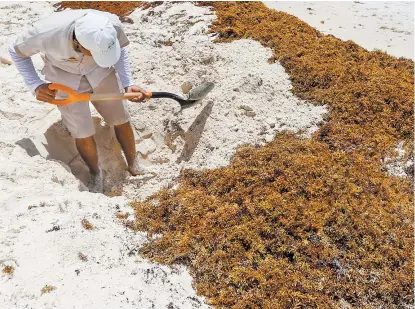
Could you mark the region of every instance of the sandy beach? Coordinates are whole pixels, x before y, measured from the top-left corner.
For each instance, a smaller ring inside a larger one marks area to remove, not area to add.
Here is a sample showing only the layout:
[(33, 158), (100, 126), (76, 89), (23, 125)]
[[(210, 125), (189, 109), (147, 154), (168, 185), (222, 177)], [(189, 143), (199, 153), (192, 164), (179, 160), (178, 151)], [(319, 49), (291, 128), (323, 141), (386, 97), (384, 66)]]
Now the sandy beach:
[[(136, 82), (151, 91), (183, 92), (181, 86), (186, 83), (196, 86), (205, 81), (214, 81), (215, 87), (206, 99), (181, 112), (177, 103), (167, 99), (156, 99), (140, 104), (128, 104), (141, 163), (157, 172), (157, 177), (150, 179), (142, 176), (132, 177), (125, 171), (126, 165), (113, 131), (93, 109), (100, 164), (106, 173), (105, 194), (92, 194), (87, 191), (88, 172), (56, 107), (36, 100), (28, 90), (14, 65), (1, 63), (0, 94), (2, 104), (0, 108), (0, 199), (0, 266), (14, 267), (13, 275), (0, 274), (0, 308), (60, 308), (144, 308), (211, 308), (203, 297), (196, 295), (188, 269), (180, 266), (172, 267), (150, 262), (137, 255), (138, 248), (147, 241), (146, 234), (132, 231), (124, 226), (115, 213), (127, 213), (130, 219), (134, 216), (129, 201), (143, 200), (163, 188), (171, 188), (177, 185), (178, 177), (183, 169), (212, 169), (228, 165), (237, 148), (244, 144), (261, 146), (273, 140), (276, 134), (285, 130), (302, 132), (302, 136), (310, 137), (325, 120), (327, 105), (316, 106), (293, 95), (290, 77), (279, 62), (268, 63), (273, 53), (258, 42), (250, 39), (237, 40), (230, 43), (214, 43), (215, 34), (209, 33), (209, 28), (216, 17), (212, 10), (186, 2), (176, 3), (166, 2), (154, 8), (137, 9), (129, 15), (133, 22), (123, 24), (130, 41), (129, 50), (133, 76)], [(369, 50), (381, 49), (397, 57), (413, 58), (413, 2), (386, 3), (364, 2), (322, 2), (314, 3), (266, 2), (267, 6), (293, 14), (324, 33), (329, 33), (343, 40), (352, 40)], [(10, 59), (7, 50), (10, 40), (15, 38), (31, 23), (52, 13), (54, 2), (0, 2), (0, 56)], [(38, 54), (32, 59), (39, 74), (43, 66), (42, 58)], [(82, 224), (83, 219), (94, 225), (92, 230), (85, 229)], [(47, 286), (54, 287), (49, 294), (41, 291)]]

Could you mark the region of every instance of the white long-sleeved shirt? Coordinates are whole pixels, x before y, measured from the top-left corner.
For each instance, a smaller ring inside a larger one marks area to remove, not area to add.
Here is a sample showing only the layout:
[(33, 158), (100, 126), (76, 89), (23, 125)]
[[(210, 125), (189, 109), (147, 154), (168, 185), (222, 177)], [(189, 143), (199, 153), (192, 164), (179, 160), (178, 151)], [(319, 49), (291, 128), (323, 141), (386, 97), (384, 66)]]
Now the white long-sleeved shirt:
[[(44, 55), (45, 66), (42, 71), (46, 80), (55, 83), (59, 83), (76, 90), (78, 89), (82, 76), (85, 76), (91, 84), (92, 88), (96, 88), (103, 79), (115, 69), (119, 76), (123, 87), (127, 87), (133, 85), (134, 83), (128, 61), (128, 55), (127, 51), (124, 47), (128, 45), (129, 41), (123, 30), (122, 23), (116, 15), (105, 12), (87, 9), (88, 10), (68, 10), (54, 13), (46, 18), (37, 21), (32, 25), (23, 31), (21, 35), (16, 38), (9, 48), (9, 52), (19, 71), (22, 75), (30, 90), (34, 91), (38, 86), (44, 83), (37, 74), (30, 57), (35, 54), (40, 53)], [(90, 13), (105, 16), (111, 22), (117, 33), (117, 38), (121, 47), (121, 55), (119, 60), (113, 67), (107, 68), (102, 68), (97, 65), (92, 57), (88, 57), (74, 50), (71, 44), (74, 30), (74, 24), (77, 19)]]
[(129, 61), (128, 57), (128, 53), (125, 47), (121, 49), (121, 54), (120, 58), (116, 64), (114, 65), (115, 69), (118, 74), (121, 81), (122, 87), (125, 88), (130, 86), (135, 85), (134, 79), (133, 79), (132, 75)]
[(41, 80), (34, 67), (31, 57), (19, 57), (15, 52), (13, 44), (9, 44), (9, 53), (16, 67), (22, 76), (26, 84), (31, 91), (34, 92), (36, 88), (45, 83), (45, 81)]
[[(15, 63), (16, 67), (22, 76), (26, 84), (31, 91), (34, 92), (36, 88), (45, 83), (39, 76), (36, 71), (33, 64), (31, 57), (25, 57), (25, 58), (18, 56), (14, 49), (13, 44), (9, 45), (9, 52), (14, 63)], [(119, 76), (123, 88), (131, 86), (135, 84), (131, 74), (131, 69), (129, 64), (128, 55), (126, 48), (122, 48), (120, 58), (114, 67)]]

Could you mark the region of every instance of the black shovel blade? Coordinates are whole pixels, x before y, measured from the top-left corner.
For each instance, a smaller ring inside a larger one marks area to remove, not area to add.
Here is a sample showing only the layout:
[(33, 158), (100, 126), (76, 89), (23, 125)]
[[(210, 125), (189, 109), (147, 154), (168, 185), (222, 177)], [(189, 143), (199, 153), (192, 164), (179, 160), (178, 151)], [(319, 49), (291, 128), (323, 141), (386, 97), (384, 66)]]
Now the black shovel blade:
[(180, 104), (182, 108), (184, 107), (188, 107), (198, 101), (206, 97), (209, 92), (213, 89), (214, 85), (212, 82), (205, 82), (203, 83), (197, 87), (190, 90), (189, 94), (188, 94), (187, 98), (173, 93), (165, 92), (153, 92), (152, 94), (152, 98), (169, 98), (175, 100)]
[(214, 83), (210, 82), (205, 82), (195, 88), (191, 89), (188, 95), (188, 100), (195, 101), (200, 100), (206, 97), (209, 92), (214, 88)]
[(206, 97), (209, 92), (214, 88), (214, 84), (211, 82), (205, 82), (195, 88), (191, 89), (188, 95), (187, 99), (179, 101), (180, 104), (182, 108), (186, 108), (189, 107), (198, 101)]

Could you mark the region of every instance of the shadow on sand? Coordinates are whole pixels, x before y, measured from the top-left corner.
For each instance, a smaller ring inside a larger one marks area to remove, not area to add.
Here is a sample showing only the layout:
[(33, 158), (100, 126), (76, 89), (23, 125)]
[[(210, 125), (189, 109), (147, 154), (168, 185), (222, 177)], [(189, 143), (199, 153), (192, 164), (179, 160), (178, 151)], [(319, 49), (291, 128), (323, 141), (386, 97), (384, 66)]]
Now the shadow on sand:
[[(87, 186), (89, 179), (89, 172), (86, 165), (76, 149), (75, 142), (63, 122), (60, 120), (51, 125), (44, 134), (39, 134), (32, 138), (24, 138), (15, 143), (24, 149), (29, 156), (39, 155), (48, 160), (55, 160), (61, 164), (77, 178), (83, 185)], [(121, 195), (129, 174), (126, 171), (126, 165), (121, 148), (116, 138), (113, 128), (109, 126), (102, 120), (98, 117), (93, 117), (93, 121), (96, 132), (94, 136), (97, 146), (99, 166), (103, 169), (105, 174), (104, 189), (104, 194), (110, 196)], [(185, 142), (182, 149), (175, 162), (173, 160), (168, 164), (175, 164), (184, 161), (189, 161), (198, 145), (202, 136), (207, 120), (211, 113), (213, 106), (213, 102), (210, 102), (201, 110), (186, 131), (177, 126), (175, 132), (170, 132), (173, 136), (169, 143), (172, 143), (175, 137), (181, 136)], [(128, 183), (134, 186), (140, 186), (149, 179), (145, 177), (129, 177)], [(142, 158), (138, 159), (145, 165), (153, 161)], [(163, 146), (159, 142), (156, 147), (159, 149)], [(167, 136), (169, 132), (164, 132), (160, 134)], [(136, 140), (139, 144), (141, 139)]]
[[(16, 144), (25, 149), (29, 156), (39, 155), (48, 160), (55, 160), (60, 163), (66, 168), (69, 167), (73, 175), (85, 185), (87, 185), (89, 178), (88, 168), (80, 156), (76, 148), (74, 140), (61, 120), (50, 126), (44, 134), (40, 134), (31, 139), (25, 138), (16, 142)], [(115, 190), (114, 186), (121, 186), (126, 177), (125, 169), (126, 165), (122, 153), (121, 148), (115, 136), (113, 128), (107, 125), (97, 117), (93, 117), (94, 126), (96, 131), (95, 138), (97, 145), (99, 164), (103, 169), (106, 174), (104, 188), (105, 193), (107, 194)]]

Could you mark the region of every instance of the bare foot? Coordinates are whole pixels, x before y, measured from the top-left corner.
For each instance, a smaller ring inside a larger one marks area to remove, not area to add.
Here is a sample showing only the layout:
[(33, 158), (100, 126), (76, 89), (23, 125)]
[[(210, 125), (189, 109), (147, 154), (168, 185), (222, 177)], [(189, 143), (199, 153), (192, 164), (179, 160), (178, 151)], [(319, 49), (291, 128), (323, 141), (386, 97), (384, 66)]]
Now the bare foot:
[(103, 193), (104, 181), (104, 175), (103, 171), (99, 166), (99, 172), (96, 174), (90, 173), (90, 179), (88, 185), (89, 192), (94, 193)]
[(128, 166), (128, 170), (132, 176), (147, 175), (153, 175), (153, 177), (157, 175), (155, 172), (151, 171), (140, 164), (137, 158), (134, 160), (134, 164), (132, 166)]

